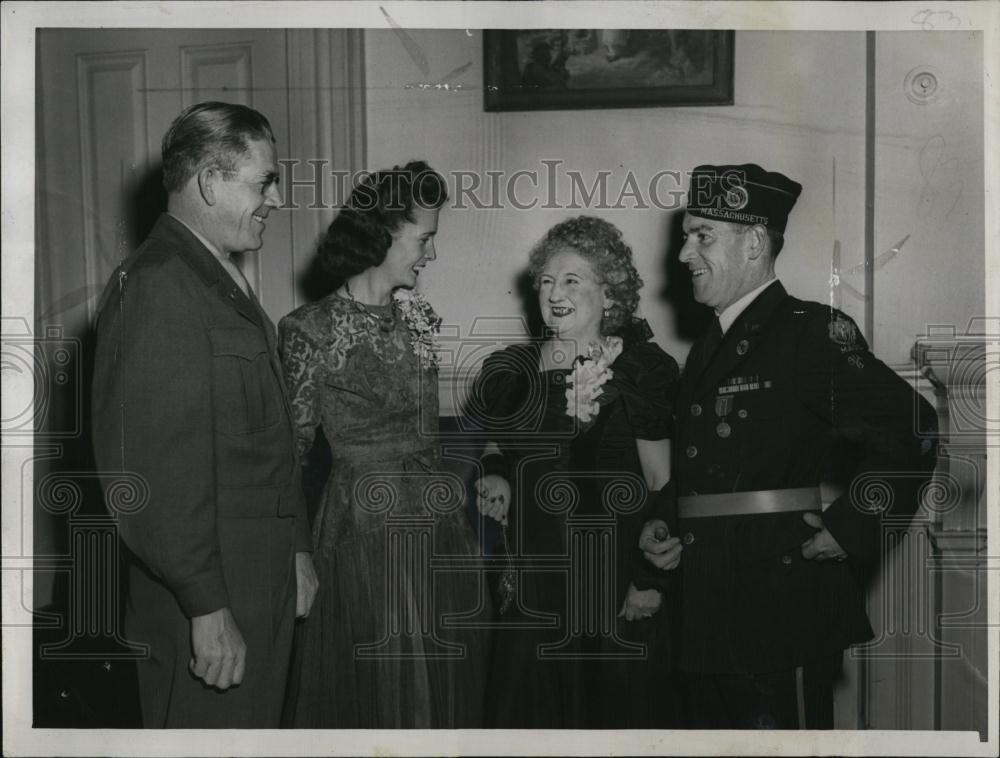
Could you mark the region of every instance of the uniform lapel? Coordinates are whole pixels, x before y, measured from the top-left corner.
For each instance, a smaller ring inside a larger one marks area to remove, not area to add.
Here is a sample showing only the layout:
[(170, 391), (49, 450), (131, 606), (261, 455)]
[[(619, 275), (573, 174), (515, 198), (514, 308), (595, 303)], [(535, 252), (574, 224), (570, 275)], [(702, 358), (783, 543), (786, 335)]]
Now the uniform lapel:
[(156, 237), (170, 245), (186, 263), (219, 298), (259, 328), (264, 328), (260, 313), (250, 300), (236, 284), (215, 257), (185, 225), (169, 214), (164, 213), (159, 218), (150, 235)]
[[(691, 394), (700, 396), (714, 392), (720, 380), (731, 375), (738, 366), (753, 355), (758, 342), (763, 333), (764, 324), (774, 312), (778, 305), (788, 296), (780, 282), (776, 282), (761, 293), (737, 318), (727, 331), (719, 348), (711, 358), (699, 376), (690, 378)], [(700, 350), (698, 358), (700, 363)]]
[[(269, 347), (273, 344), (270, 333), (262, 319), (263, 312), (251, 302), (250, 296), (244, 294), (241, 288), (226, 273), (226, 284), (221, 287), (221, 290), (241, 315), (250, 320), (259, 327), (263, 329), (268, 339)], [(232, 287), (228, 287), (230, 282), (232, 282)]]

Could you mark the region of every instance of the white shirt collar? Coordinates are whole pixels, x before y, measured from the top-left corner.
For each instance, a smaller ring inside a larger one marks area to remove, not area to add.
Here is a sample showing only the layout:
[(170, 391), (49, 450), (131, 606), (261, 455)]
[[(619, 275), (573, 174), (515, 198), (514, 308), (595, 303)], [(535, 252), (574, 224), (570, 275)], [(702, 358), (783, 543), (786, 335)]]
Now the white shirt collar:
[(748, 293), (722, 311), (718, 316), (723, 334), (725, 334), (739, 316), (763, 291), (777, 280), (776, 277), (772, 277), (761, 285)]

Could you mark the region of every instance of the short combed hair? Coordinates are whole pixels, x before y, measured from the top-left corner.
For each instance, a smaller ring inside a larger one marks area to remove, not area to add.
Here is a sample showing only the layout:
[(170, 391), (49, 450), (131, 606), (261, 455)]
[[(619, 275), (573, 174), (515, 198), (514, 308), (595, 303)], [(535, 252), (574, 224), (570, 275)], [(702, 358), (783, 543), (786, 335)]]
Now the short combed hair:
[(404, 165), (366, 175), (354, 189), (347, 202), (330, 225), (319, 245), (318, 252), (322, 265), (336, 280), (344, 280), (382, 263), (392, 244), (392, 235), (406, 222), (413, 223), (415, 219), (413, 212), (416, 207), (426, 210), (440, 209), (448, 199), (446, 181), (424, 161), (412, 161)]
[(248, 151), (250, 140), (266, 140), (274, 143), (275, 139), (269, 121), (258, 111), (243, 105), (209, 101), (196, 104), (186, 109), (175, 118), (162, 140), (163, 184), (168, 193), (178, 192), (202, 167), (211, 166), (227, 171), (234, 170), (237, 159)]
[(633, 315), (639, 301), (639, 290), (644, 284), (634, 265), (632, 250), (622, 237), (622, 232), (613, 224), (597, 217), (581, 216), (560, 223), (550, 229), (530, 253), (529, 272), (535, 289), (539, 289), (539, 279), (550, 258), (557, 253), (568, 250), (576, 253), (589, 262), (599, 282), (606, 290), (609, 297), (613, 302), (601, 323), (601, 333), (605, 335), (617, 334)]

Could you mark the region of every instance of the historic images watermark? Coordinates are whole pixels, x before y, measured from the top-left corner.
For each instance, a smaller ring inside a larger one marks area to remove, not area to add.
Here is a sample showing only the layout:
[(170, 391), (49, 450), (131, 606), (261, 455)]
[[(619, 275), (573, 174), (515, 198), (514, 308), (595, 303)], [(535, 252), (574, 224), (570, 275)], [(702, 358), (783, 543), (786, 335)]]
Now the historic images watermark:
[[(632, 169), (585, 171), (567, 166), (562, 159), (541, 159), (537, 167), (513, 171), (499, 170), (476, 171), (455, 169), (443, 173), (450, 206), (455, 209), (496, 210), (594, 210), (655, 209), (667, 211), (682, 209), (685, 205), (688, 171), (663, 169), (651, 173)], [(364, 207), (365, 202), (375, 202), (377, 194), (365, 192), (365, 181), (374, 174), (366, 171), (350, 172), (331, 168), (327, 159), (285, 159), (279, 161), (282, 167), (281, 184), (284, 202), (282, 208), (288, 210), (316, 210), (341, 208), (347, 202), (353, 189), (359, 189), (352, 201)], [(738, 171), (727, 179), (736, 188), (742, 187)], [(733, 191), (734, 202), (739, 200), (738, 190)]]

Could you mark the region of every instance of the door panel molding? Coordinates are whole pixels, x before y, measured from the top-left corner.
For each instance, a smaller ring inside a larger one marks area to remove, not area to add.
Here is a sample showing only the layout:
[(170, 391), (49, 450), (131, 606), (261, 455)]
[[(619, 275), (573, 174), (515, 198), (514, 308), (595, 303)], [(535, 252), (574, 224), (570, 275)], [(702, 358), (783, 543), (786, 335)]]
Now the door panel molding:
[(180, 47), (182, 99), (184, 108), (205, 100), (223, 100), (253, 107), (253, 52), (252, 43), (227, 43), (208, 45), (184, 46)]
[[(237, 103), (254, 108), (254, 95), (253, 42), (226, 42), (206, 45), (183, 45), (179, 48), (182, 107), (187, 108), (196, 103), (213, 100)], [(240, 258), (240, 268), (258, 297), (263, 298), (263, 285), (259, 252), (245, 252)]]
[[(125, 243), (125, 220), (119, 211), (130, 190), (135, 186), (135, 173), (145, 168), (148, 124), (147, 113), (147, 58), (145, 50), (131, 52), (93, 53), (77, 55), (78, 132), (80, 149), (81, 202), (80, 207), (83, 232), (84, 270), (85, 281), (95, 283), (104, 279), (120, 258), (124, 257), (122, 247)], [(89, 321), (95, 317), (96, 297), (87, 300)], [(107, 222), (116, 216), (119, 220), (112, 225)]]

